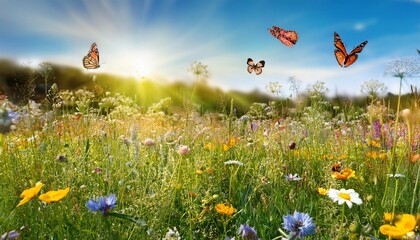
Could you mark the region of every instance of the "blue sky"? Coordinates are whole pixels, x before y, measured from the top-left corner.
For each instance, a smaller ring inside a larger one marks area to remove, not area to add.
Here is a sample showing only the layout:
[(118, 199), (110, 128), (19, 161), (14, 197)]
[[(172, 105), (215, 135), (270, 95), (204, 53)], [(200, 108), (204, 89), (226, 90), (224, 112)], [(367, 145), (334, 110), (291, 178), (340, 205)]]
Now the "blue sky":
[[(139, 78), (145, 77), (159, 81), (172, 81), (176, 80), (193, 81), (193, 76), (187, 70), (193, 61), (199, 61), (208, 66), (209, 74), (209, 84), (223, 88), (250, 91), (257, 88), (264, 92), (267, 83), (276, 81), (283, 85), (282, 91), (287, 96), (289, 92), (288, 77), (293, 76), (302, 82), (302, 88), (317, 81), (324, 81), (331, 94), (360, 94), (360, 85), (366, 80), (374, 79), (385, 83), (391, 92), (397, 92), (398, 80), (383, 75), (387, 63), (399, 57), (418, 57), (416, 49), (420, 49), (420, 0), (342, 1), (312, 0), (292, 1), (270, 0), (216, 0), (212, 1), (190, 0), (87, 1), (43, 0), (34, 1), (12, 0), (0, 0), (0, 57), (14, 59), (20, 63), (31, 62), (35, 65), (44, 61), (82, 67), (82, 57), (86, 55), (91, 43), (96, 42), (99, 48), (102, 66), (98, 72), (108, 72)], [(338, 32), (349, 51), (365, 40), (369, 41), (356, 63), (347, 68), (340, 68), (334, 57), (333, 32)], [(299, 41), (291, 49), (282, 44), (266, 30), (274, 25), (299, 32)], [(246, 70), (246, 60), (250, 57), (256, 61), (265, 60), (266, 64), (261, 75), (249, 74)], [(412, 78), (405, 81), (405, 90), (409, 91), (408, 84), (420, 84), (420, 78)]]

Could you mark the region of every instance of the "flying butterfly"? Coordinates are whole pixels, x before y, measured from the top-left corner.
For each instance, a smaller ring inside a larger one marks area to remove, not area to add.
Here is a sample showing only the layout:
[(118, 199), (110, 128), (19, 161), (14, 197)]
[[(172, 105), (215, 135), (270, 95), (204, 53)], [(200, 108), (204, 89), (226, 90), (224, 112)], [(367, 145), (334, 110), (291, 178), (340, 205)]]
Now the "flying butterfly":
[(91, 46), (89, 51), (87, 55), (83, 57), (83, 66), (87, 69), (95, 69), (100, 67), (99, 60), (99, 53), (98, 48), (95, 42), (91, 44)]
[(255, 71), (255, 74), (258, 75), (262, 73), (262, 69), (265, 65), (265, 61), (263, 60), (259, 61), (258, 63), (254, 64), (254, 61), (250, 58), (248, 58), (247, 62), (248, 68), (247, 66), (247, 70), (251, 75), (252, 71)]
[(363, 42), (352, 50), (348, 55), (347, 52), (343, 42), (342, 41), (338, 33), (334, 32), (334, 44), (336, 49), (334, 51), (335, 56), (338, 63), (341, 67), (347, 67), (351, 65), (356, 61), (358, 57), (358, 53), (362, 52), (363, 49), (368, 42), (367, 40)]
[(268, 30), (273, 36), (279, 40), (284, 44), (289, 47), (291, 47), (297, 43), (299, 37), (297, 32), (292, 30), (285, 30), (279, 27), (275, 26), (274, 25), (271, 29), (269, 28)]

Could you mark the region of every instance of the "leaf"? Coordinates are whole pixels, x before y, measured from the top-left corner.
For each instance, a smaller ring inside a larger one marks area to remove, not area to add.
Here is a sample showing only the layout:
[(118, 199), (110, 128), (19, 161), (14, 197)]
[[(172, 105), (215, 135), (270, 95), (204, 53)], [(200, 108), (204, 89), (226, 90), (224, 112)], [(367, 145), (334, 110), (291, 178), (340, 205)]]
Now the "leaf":
[(146, 221), (138, 217), (130, 215), (123, 214), (119, 213), (111, 212), (106, 214), (107, 216), (111, 216), (123, 219), (125, 219), (140, 225), (141, 226), (145, 226), (147, 225)]

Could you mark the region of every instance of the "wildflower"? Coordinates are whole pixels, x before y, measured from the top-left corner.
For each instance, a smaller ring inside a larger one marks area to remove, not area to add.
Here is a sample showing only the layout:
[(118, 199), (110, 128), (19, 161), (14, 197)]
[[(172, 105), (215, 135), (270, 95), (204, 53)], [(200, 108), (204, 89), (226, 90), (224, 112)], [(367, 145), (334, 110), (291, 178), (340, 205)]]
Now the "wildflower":
[(201, 175), (202, 173), (203, 175), (203, 170), (199, 169), (198, 170), (197, 168), (196, 173)]
[(238, 234), (240, 234), (244, 240), (259, 240), (256, 230), (252, 227), (247, 224), (243, 225), (241, 223), (239, 230), (238, 229)]
[(235, 212), (235, 208), (234, 208), (230, 205), (228, 205), (220, 203), (215, 206), (215, 210), (219, 213), (222, 214), (229, 216), (230, 216)]
[(214, 169), (210, 167), (209, 166), (206, 170), (208, 174), (213, 174), (214, 173)]
[(245, 115), (244, 115), (240, 117), (240, 120), (244, 122), (246, 122), (250, 119), (249, 116)]
[(320, 195), (326, 195), (328, 192), (328, 190), (323, 188), (318, 188), (317, 191)]
[(111, 194), (105, 198), (101, 196), (99, 197), (97, 201), (90, 199), (86, 205), (87, 208), (93, 212), (97, 211), (101, 211), (103, 215), (106, 215), (110, 210), (111, 209), (115, 207), (116, 203), (116, 198), (115, 194)]
[(21, 193), (20, 198), (24, 198), (18, 203), (17, 207), (22, 205), (28, 202), (29, 201), (38, 194), (41, 189), (43, 185), (43, 183), (39, 182), (37, 182), (35, 186), (35, 187), (30, 188), (25, 190)]
[(335, 202), (338, 202), (339, 205), (341, 205), (345, 202), (348, 206), (350, 208), (352, 207), (352, 203), (354, 203), (358, 205), (362, 204), (362, 200), (359, 198), (359, 194), (352, 189), (347, 189), (349, 190), (343, 189), (338, 190), (334, 189), (330, 189), (328, 192), (328, 196)]
[(179, 145), (177, 152), (177, 153), (181, 155), (185, 155), (189, 154), (191, 150), (190, 149), (188, 146), (184, 145)]
[(290, 232), (289, 235), (288, 239), (293, 239), (297, 237), (300, 238), (304, 238), (304, 237), (309, 235), (315, 233), (315, 225), (312, 221), (312, 218), (306, 213), (302, 213), (295, 211), (292, 216), (291, 214), (287, 215), (283, 217), (284, 222), (283, 226), (286, 230)]
[(295, 175), (289, 174), (285, 176), (286, 180), (289, 181), (300, 181), (302, 178), (299, 177), (298, 174), (293, 174)]
[[(373, 137), (377, 139), (378, 139), (382, 136), (381, 129), (381, 124), (379, 120), (375, 120), (373, 123)], [(379, 146), (374, 145), (376, 146), (374, 147), (380, 147), (380, 145), (378, 142)]]
[(340, 172), (333, 172), (332, 175), (333, 178), (344, 180), (348, 180), (350, 178), (355, 177), (355, 171), (351, 170), (353, 169), (347, 168), (345, 169)]
[(143, 142), (144, 145), (147, 146), (154, 146), (155, 144), (155, 140), (154, 140), (150, 138), (146, 138)]
[(392, 222), (394, 218), (394, 214), (389, 212), (385, 212), (384, 215), (384, 221), (388, 222)]
[(98, 173), (102, 172), (102, 168), (98, 167), (96, 167), (93, 172)]
[(398, 239), (406, 239), (404, 238), (412, 239), (408, 237), (415, 235), (414, 234), (413, 230), (415, 229), (416, 225), (416, 219), (414, 215), (408, 214), (402, 214), (400, 218), (396, 221), (394, 222), (395, 226), (394, 226), (387, 224), (382, 225), (379, 229), (380, 232), (384, 235), (386, 235), (391, 238)]
[(223, 144), (223, 149), (224, 151), (228, 151), (229, 149), (237, 144), (238, 140), (239, 139), (235, 137), (231, 137), (231, 139), (230, 137), (226, 144)]
[(18, 231), (14, 230), (11, 230), (11, 231), (4, 233), (0, 238), (0, 240), (13, 240), (18, 239), (20, 235)]
[(62, 189), (55, 191), (48, 191), (47, 193), (39, 195), (39, 200), (40, 200), (47, 203), (51, 203), (59, 201), (65, 197), (69, 193), (70, 189), (68, 186), (66, 189)]
[(209, 151), (213, 149), (214, 147), (212, 143), (207, 143), (204, 147), (204, 149)]
[(413, 163), (420, 162), (420, 154), (416, 153), (411, 153), (410, 159), (411, 163)]
[(7, 110), (6, 108), (2, 107), (0, 107), (0, 133), (3, 134), (7, 133), (13, 130), (14, 128), (14, 123), (20, 118), (19, 114), (11, 110)]
[(226, 165), (236, 165), (241, 166), (244, 164), (242, 162), (235, 160), (229, 160), (223, 163)]
[(172, 228), (174, 229), (169, 228), (165, 235), (165, 237), (161, 240), (180, 240), (181, 238), (179, 233), (176, 227)]
[(393, 178), (405, 177), (405, 175), (403, 174), (396, 173), (398, 174), (387, 174), (388, 177), (395, 177)]

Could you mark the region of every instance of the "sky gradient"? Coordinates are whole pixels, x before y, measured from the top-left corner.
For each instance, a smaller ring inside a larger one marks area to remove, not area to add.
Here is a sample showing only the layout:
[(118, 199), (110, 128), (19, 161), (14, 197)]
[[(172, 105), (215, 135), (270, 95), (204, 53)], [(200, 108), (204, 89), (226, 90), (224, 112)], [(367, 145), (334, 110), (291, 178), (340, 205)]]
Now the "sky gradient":
[[(293, 76), (302, 82), (302, 88), (317, 81), (325, 82), (330, 94), (360, 94), (360, 85), (366, 80), (374, 79), (385, 83), (389, 91), (398, 93), (398, 80), (384, 75), (387, 63), (399, 57), (419, 57), (416, 49), (420, 49), (420, 0), (347, 1), (307, 0), (298, 1), (262, 0), (224, 0), (204, 1), (184, 0), (96, 1), (0, 0), (0, 58), (13, 59), (21, 63), (30, 62), (35, 65), (44, 61), (74, 66), (82, 68), (82, 59), (87, 53), (92, 42), (96, 42), (99, 47), (101, 67), (97, 72), (109, 72), (141, 79), (143, 77), (158, 81), (169, 81), (180, 80), (192, 82), (194, 77), (187, 70), (193, 61), (199, 61), (208, 66), (209, 74), (208, 84), (222, 88), (249, 91), (256, 89), (264, 91), (267, 83), (276, 81), (283, 85), (282, 91), (285, 95), (289, 94), (288, 78)], [(349, 52), (363, 41), (369, 41), (356, 62), (348, 68), (340, 68), (334, 56), (333, 34), (339, 33)], [(284, 45), (266, 30), (274, 25), (299, 32), (299, 40), (292, 49)], [(266, 64), (261, 75), (249, 74), (246, 70), (246, 59), (265, 60)], [(406, 79), (403, 91), (409, 91), (409, 84), (420, 85), (419, 77)]]

